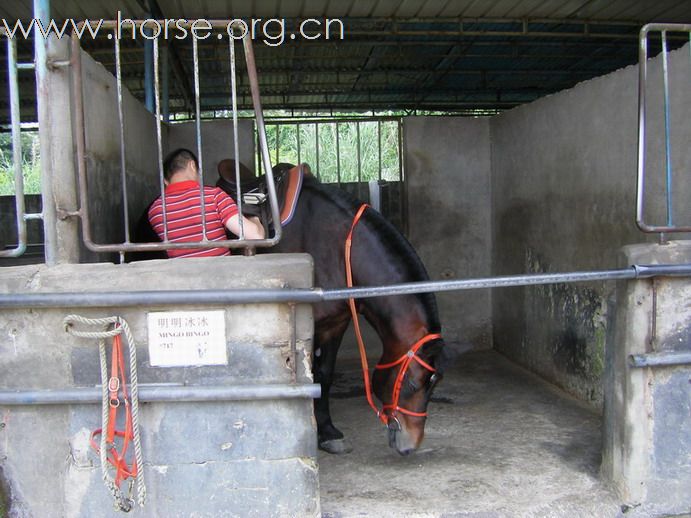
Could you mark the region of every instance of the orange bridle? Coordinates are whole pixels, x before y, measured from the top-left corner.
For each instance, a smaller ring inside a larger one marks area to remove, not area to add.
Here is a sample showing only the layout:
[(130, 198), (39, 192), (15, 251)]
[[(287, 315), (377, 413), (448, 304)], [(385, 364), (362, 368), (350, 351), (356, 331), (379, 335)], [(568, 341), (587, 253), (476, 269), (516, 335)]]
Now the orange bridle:
[[(375, 366), (376, 371), (390, 368), (400, 365), (394, 385), (391, 404), (385, 405), (379, 410), (373, 400), (369, 376), (369, 370), (365, 347), (360, 328), (358, 315), (354, 298), (349, 298), (348, 300), (359, 350), (367, 400), (370, 406), (384, 424), (389, 424), (389, 415), (397, 421), (395, 416), (398, 412), (408, 415), (419, 417), (425, 417), (428, 412), (416, 412), (402, 408), (398, 405), (404, 377), (412, 362), (415, 361), (424, 368), (435, 373), (436, 369), (420, 358), (417, 354), (420, 348), (426, 343), (432, 340), (442, 338), (439, 333), (429, 333), (417, 341), (408, 352), (395, 361), (385, 364), (379, 364)], [(363, 203), (355, 215), (345, 242), (345, 261), (347, 286), (352, 288), (353, 284), (351, 261), (352, 236), (355, 228), (368, 205)], [(389, 409), (389, 414), (384, 412)]]

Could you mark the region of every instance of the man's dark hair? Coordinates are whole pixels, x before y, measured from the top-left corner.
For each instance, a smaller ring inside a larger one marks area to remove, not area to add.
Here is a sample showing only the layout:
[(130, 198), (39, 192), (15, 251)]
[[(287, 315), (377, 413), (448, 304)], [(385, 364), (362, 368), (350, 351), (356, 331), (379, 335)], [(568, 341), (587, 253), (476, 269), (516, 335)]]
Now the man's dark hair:
[(193, 161), (198, 171), (199, 165), (198, 160), (195, 154), (188, 149), (182, 148), (178, 148), (167, 155), (163, 162), (164, 178), (169, 181), (174, 174), (179, 171), (185, 169), (190, 161)]

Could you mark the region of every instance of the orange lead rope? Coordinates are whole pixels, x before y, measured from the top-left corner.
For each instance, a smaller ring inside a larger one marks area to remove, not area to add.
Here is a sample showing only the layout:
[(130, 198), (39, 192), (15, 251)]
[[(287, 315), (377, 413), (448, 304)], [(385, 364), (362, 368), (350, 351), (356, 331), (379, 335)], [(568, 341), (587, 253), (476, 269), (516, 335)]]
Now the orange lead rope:
[[(383, 406), (381, 410), (377, 408), (373, 400), (369, 376), (369, 370), (364, 342), (362, 337), (356, 305), (354, 298), (348, 298), (348, 304), (350, 309), (359, 350), (367, 401), (383, 423), (388, 424), (389, 418), (383, 410), (390, 409), (392, 417), (398, 412), (413, 416), (425, 417), (427, 412), (415, 412), (402, 408), (398, 405), (403, 379), (413, 359), (430, 372), (435, 372), (434, 368), (417, 356), (417, 352), (425, 343), (442, 337), (437, 333), (428, 334), (416, 342), (406, 354), (394, 362), (376, 365), (375, 369), (386, 369), (401, 364), (394, 386), (392, 404)], [(369, 204), (362, 204), (355, 216), (345, 242), (345, 262), (347, 287), (353, 287), (353, 281), (351, 263), (351, 252), (353, 231)]]
[[(349, 298), (348, 303), (351, 312), (355, 335), (357, 340), (360, 356), (367, 401), (371, 407), (385, 425), (388, 421), (387, 416), (379, 410), (373, 401), (369, 377), (369, 369), (366, 355), (366, 351), (360, 328), (358, 316), (354, 298)], [(353, 284), (351, 261), (351, 255), (352, 237), (354, 229), (368, 205), (363, 203), (359, 209), (354, 218), (349, 232), (345, 242), (345, 256), (346, 276), (347, 286), (352, 288)]]

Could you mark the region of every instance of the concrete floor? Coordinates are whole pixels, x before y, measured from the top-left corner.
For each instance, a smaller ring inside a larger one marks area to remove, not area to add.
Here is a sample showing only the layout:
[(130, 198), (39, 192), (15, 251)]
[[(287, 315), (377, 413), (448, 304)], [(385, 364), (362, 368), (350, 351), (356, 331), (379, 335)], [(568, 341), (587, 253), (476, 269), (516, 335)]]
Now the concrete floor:
[(425, 440), (420, 451), (409, 457), (401, 457), (388, 447), (386, 433), (364, 399), (361, 375), (355, 362), (346, 361), (333, 389), (332, 414), (335, 423), (351, 441), (353, 452), (338, 456), (319, 452), (321, 506), (324, 518), (376, 517), (475, 518), (514, 517), (585, 517), (593, 518), (623, 516), (621, 502), (599, 479), (601, 419), (577, 402), (526, 372), (491, 350), (463, 354), (447, 372), (430, 405)]

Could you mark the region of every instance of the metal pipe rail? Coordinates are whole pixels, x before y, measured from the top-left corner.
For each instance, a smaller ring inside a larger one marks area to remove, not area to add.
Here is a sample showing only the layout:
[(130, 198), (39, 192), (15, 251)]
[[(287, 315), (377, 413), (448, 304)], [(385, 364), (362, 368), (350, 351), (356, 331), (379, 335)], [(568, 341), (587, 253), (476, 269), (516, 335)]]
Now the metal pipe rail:
[(631, 366), (636, 368), (649, 367), (667, 367), (672, 366), (687, 365), (691, 364), (691, 351), (663, 351), (654, 353), (631, 355), (629, 357), (629, 362)]
[(0, 36), (6, 37), (7, 51), (8, 82), (10, 105), (10, 114), (12, 158), (15, 192), (15, 208), (17, 239), (17, 247), (0, 250), (0, 257), (19, 257), (26, 252), (28, 239), (26, 222), (31, 219), (41, 219), (43, 214), (27, 214), (25, 205), (24, 188), (24, 181), (22, 167), (21, 124), (21, 118), (18, 74), (18, 70), (33, 70), (34, 63), (18, 63), (17, 58), (16, 40), (8, 36), (4, 28), (0, 28)]
[(673, 265), (636, 265), (623, 269), (565, 273), (515, 275), (473, 279), (463, 279), (447, 281), (426, 281), (380, 286), (334, 289), (311, 288), (211, 290), (171, 290), (116, 292), (65, 292), (0, 294), (0, 308), (80, 308), (138, 306), (170, 306), (203, 304), (218, 305), (264, 303), (317, 303), (325, 301), (434, 292), (461, 290), (542, 285), (546, 284), (643, 279), (661, 276), (691, 276), (691, 264)]
[[(691, 232), (691, 224), (679, 225), (674, 222), (673, 199), (674, 188), (673, 173), (673, 167), (671, 158), (670, 105), (669, 75), (668, 64), (667, 32), (686, 32), (691, 42), (691, 24), (671, 24), (653, 23), (642, 26), (639, 36), (639, 70), (638, 93), (638, 143), (636, 209), (636, 224), (642, 232), (653, 233)], [(654, 31), (661, 31), (662, 55), (663, 92), (665, 159), (666, 218), (666, 224), (662, 225), (647, 223), (645, 217), (646, 153), (645, 149), (646, 141), (646, 98), (648, 47), (648, 34)]]
[[(192, 386), (173, 384), (138, 384), (138, 397), (140, 402), (199, 402), (222, 401), (246, 401), (297, 398), (309, 398), (314, 399), (320, 397), (321, 389), (320, 384), (304, 384), (222, 385)], [(102, 402), (102, 387), (89, 387), (83, 388), (28, 390), (0, 390), (0, 405), (49, 405), (72, 404), (96, 404)]]

